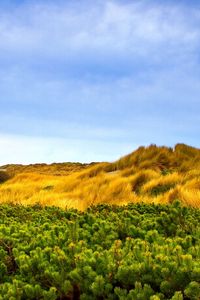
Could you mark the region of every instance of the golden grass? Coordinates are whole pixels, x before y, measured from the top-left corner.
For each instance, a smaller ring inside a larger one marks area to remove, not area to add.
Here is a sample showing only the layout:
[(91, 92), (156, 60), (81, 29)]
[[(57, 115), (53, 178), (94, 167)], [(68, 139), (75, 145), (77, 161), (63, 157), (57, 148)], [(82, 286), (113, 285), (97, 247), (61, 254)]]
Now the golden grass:
[(185, 205), (194, 207), (199, 208), (200, 208), (200, 190), (190, 189), (184, 188), (184, 186), (178, 185), (177, 187), (170, 191), (165, 195), (160, 196), (159, 202), (162, 203), (172, 203), (173, 201), (178, 199), (179, 200)]
[[(183, 204), (195, 207), (200, 207), (200, 168), (198, 162), (198, 158), (200, 161), (200, 150), (190, 147), (182, 145), (177, 146), (175, 151), (169, 148), (152, 146), (148, 147), (141, 147), (136, 151), (114, 163), (103, 163), (88, 165), (83, 165), (76, 164), (73, 171), (73, 163), (67, 167), (65, 164), (61, 164), (61, 171), (59, 174), (59, 164), (55, 164), (50, 166), (42, 165), (42, 173), (38, 165), (24, 168), (19, 167), (26, 172), (20, 172), (18, 165), (15, 172), (14, 172), (15, 166), (12, 165), (12, 170), (14, 177), (0, 185), (0, 203), (16, 203), (26, 205), (38, 203), (42, 205), (53, 205), (63, 207), (73, 207), (84, 211), (89, 206), (104, 203), (122, 205), (132, 202), (159, 203), (170, 203), (177, 199), (181, 200)], [(185, 170), (187, 164), (187, 170)]]
[(173, 173), (165, 176), (161, 176), (161, 175), (153, 179), (149, 180), (146, 184), (142, 186), (141, 191), (142, 194), (147, 194), (151, 196), (153, 196), (160, 193), (163, 194), (169, 190), (173, 188), (179, 183), (180, 183), (182, 179), (182, 175), (181, 175), (177, 173)]
[(132, 192), (133, 190), (136, 194), (140, 193), (140, 191), (143, 185), (152, 179), (155, 179), (160, 177), (160, 174), (157, 172), (153, 170), (149, 169), (150, 170), (142, 170), (137, 172), (132, 176), (129, 177), (129, 180), (132, 187)]

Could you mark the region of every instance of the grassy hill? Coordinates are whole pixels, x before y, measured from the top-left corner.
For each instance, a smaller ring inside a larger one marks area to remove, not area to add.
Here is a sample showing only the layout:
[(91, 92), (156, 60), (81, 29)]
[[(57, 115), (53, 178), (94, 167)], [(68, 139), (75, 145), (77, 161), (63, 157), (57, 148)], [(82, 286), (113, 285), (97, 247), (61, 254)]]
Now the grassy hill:
[(140, 202), (151, 203), (170, 203), (177, 199), (187, 206), (200, 207), (200, 149), (182, 144), (177, 144), (174, 148), (160, 147), (153, 145), (146, 147), (140, 147), (135, 151), (125, 156), (114, 162), (110, 163), (105, 162), (88, 164), (73, 163), (51, 164), (52, 165), (38, 164), (25, 166), (21, 165), (8, 165), (0, 167), (0, 182), (2, 177), (5, 177), (5, 173), (9, 174), (10, 178), (5, 178), (0, 185), (0, 203), (6, 203), (33, 204), (38, 203), (45, 205), (54, 205), (62, 207), (73, 207), (84, 211), (88, 206), (102, 203), (123, 205), (131, 202), (134, 203)]
[(67, 162), (65, 163), (56, 163), (48, 164), (42, 163), (26, 165), (18, 164), (13, 164), (5, 165), (1, 167), (1, 170), (5, 170), (10, 174), (15, 175), (21, 173), (37, 173), (41, 174), (60, 175), (68, 175), (73, 172), (82, 170), (95, 164), (96, 163), (87, 164)]

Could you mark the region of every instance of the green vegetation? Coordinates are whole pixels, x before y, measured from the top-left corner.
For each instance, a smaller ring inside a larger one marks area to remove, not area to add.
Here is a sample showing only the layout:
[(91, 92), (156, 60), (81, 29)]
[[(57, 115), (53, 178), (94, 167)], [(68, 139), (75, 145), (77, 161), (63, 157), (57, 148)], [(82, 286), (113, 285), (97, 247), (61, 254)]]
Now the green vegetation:
[(118, 300), (200, 300), (200, 154), (200, 150), (183, 144), (179, 144), (172, 148), (152, 146), (142, 147), (113, 163), (102, 163), (82, 164), (76, 163), (22, 165), (9, 165), (0, 167), (0, 299), (11, 300), (41, 299), (58, 300), (64, 299), (101, 300), (105, 299)]
[(183, 207), (176, 201), (171, 205), (164, 205), (130, 204), (123, 207), (103, 205), (88, 208), (84, 213), (73, 209), (65, 210), (54, 207), (28, 206), (0, 205), (0, 299), (46, 299), (50, 300), (59, 299), (79, 299), (86, 300), (99, 299), (162, 300), (166, 299), (177, 300), (200, 300), (200, 213), (199, 209)]

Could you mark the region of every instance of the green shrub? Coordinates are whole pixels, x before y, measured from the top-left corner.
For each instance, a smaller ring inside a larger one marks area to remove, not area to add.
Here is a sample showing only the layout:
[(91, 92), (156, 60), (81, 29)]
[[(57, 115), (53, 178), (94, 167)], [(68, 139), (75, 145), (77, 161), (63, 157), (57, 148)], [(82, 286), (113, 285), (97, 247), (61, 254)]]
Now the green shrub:
[(199, 271), (200, 248), (199, 238), (200, 211), (181, 206), (177, 200), (171, 205), (160, 205), (130, 204), (124, 207), (104, 205), (90, 207), (85, 213), (74, 210), (64, 210), (54, 207), (11, 205), (0, 205), (0, 299), (10, 300), (25, 299), (57, 300), (62, 299), (101, 300), (105, 299), (118, 300), (200, 300)]

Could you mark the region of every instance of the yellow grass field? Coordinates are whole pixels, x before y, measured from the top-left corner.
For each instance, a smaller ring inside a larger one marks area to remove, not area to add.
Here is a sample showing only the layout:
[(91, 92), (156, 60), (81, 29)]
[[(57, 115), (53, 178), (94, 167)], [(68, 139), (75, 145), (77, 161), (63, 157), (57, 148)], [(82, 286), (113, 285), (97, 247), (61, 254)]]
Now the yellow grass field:
[(42, 205), (52, 205), (61, 207), (76, 208), (80, 210), (84, 210), (91, 205), (101, 204), (102, 203), (124, 205), (131, 202), (160, 203), (170, 203), (178, 199), (185, 205), (196, 207), (200, 207), (200, 150), (183, 144), (177, 144), (174, 148), (160, 147), (153, 145), (146, 147), (141, 147), (132, 153), (112, 163), (80, 164), (74, 164), (70, 163), (49, 165), (41, 164), (25, 166), (15, 165), (9, 165), (0, 167), (2, 173), (4, 169), (11, 177), (0, 184), (0, 203), (10, 203), (28, 205), (32, 205), (38, 203)]

